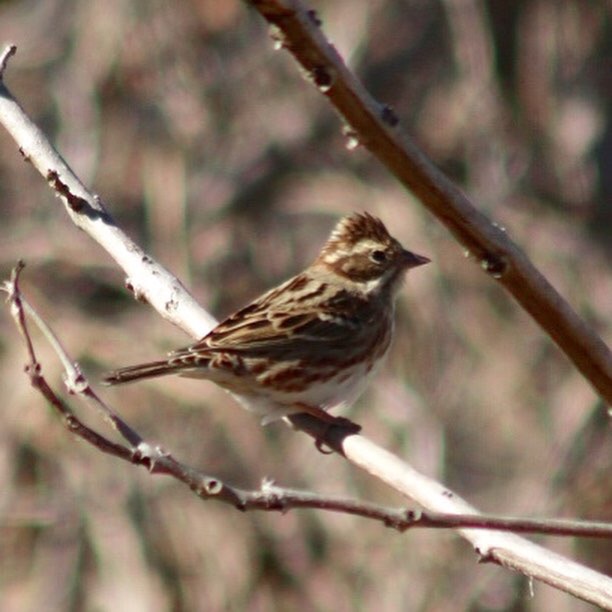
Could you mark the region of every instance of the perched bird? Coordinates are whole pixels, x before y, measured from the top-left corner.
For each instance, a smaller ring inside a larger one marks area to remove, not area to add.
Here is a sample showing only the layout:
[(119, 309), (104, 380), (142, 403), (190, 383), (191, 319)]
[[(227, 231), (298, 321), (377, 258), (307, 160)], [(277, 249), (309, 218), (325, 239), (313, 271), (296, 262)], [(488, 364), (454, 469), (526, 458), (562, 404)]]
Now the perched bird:
[(391, 236), (382, 222), (368, 213), (357, 213), (341, 219), (314, 262), (302, 272), (256, 299), (223, 321), (197, 343), (173, 352), (165, 359), (123, 368), (110, 373), (105, 379), (110, 385), (171, 374), (210, 380), (233, 394), (249, 409), (262, 416), (264, 424), (294, 413), (306, 412), (332, 424), (344, 424), (351, 421), (329, 415), (327, 411), (340, 405), (352, 403), (360, 394), (388, 351), (394, 332), (394, 301), (405, 272), (410, 269), (428, 263), (429, 259), (406, 250)]

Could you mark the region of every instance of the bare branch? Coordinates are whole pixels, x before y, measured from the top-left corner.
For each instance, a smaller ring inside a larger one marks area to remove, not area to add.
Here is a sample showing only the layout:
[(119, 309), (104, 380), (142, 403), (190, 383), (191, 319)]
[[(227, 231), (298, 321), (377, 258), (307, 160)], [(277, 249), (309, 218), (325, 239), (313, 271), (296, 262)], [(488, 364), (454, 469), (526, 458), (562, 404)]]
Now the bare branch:
[[(389, 508), (368, 502), (279, 487), (273, 481), (263, 480), (260, 490), (244, 490), (227, 484), (217, 477), (204, 474), (179, 462), (168, 453), (148, 443), (97, 395), (81, 372), (79, 365), (72, 361), (56, 335), (19, 290), (19, 275), (24, 266), (21, 261), (14, 270), (10, 281), (4, 283), (1, 289), (7, 292), (13, 318), (28, 347), (29, 361), (26, 369), (33, 387), (39, 391), (63, 419), (67, 429), (100, 450), (136, 465), (143, 465), (153, 474), (169, 475), (189, 486), (201, 499), (215, 499), (229, 504), (242, 511), (257, 510), (286, 512), (293, 509), (307, 508), (351, 514), (378, 521), (386, 526), (403, 532), (411, 528), (454, 528), (493, 529), (501, 531), (537, 533), (569, 536), (612, 537), (612, 525), (594, 522), (544, 519), (523, 519), (508, 517), (448, 514)], [(42, 374), (42, 368), (36, 356), (25, 314), (33, 320), (54, 349), (64, 367), (65, 382), (69, 392), (93, 404), (109, 423), (128, 442), (129, 448), (113, 442), (84, 424), (48, 384)]]
[(505, 230), (490, 220), (475, 207), (461, 190), (436, 167), (400, 127), (398, 118), (391, 108), (374, 100), (351, 71), (321, 30), (321, 22), (301, 0), (246, 0), (272, 25), (275, 44), (289, 50), (319, 90), (324, 94), (346, 122), (350, 139), (367, 147), (447, 228), (465, 249), (467, 254), (478, 262), (484, 271), (500, 282), (556, 343), (608, 404), (612, 406), (612, 353), (600, 337), (579, 316), (530, 261), (523, 251), (512, 241)]
[[(165, 318), (181, 328), (193, 337), (201, 337), (216, 324), (216, 320), (199, 306), (180, 281), (161, 265), (148, 256), (119, 228), (99, 197), (87, 190), (58, 152), (52, 147), (43, 133), (30, 119), (0, 79), (0, 121), (18, 144), (21, 155), (34, 166), (47, 181), (54, 192), (62, 201), (71, 219), (78, 227), (86, 232), (111, 255), (127, 275), (126, 286), (138, 300), (149, 303)], [(9, 46), (2, 55), (4, 68), (9, 57), (15, 53), (15, 46)]]

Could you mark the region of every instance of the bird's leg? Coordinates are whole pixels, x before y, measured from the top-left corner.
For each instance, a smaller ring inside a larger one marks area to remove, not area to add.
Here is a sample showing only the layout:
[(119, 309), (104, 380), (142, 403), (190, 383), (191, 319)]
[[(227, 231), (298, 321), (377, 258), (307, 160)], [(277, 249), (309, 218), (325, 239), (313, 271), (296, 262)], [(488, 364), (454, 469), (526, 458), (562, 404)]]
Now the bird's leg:
[(300, 412), (306, 413), (325, 423), (326, 427), (323, 435), (319, 437), (315, 440), (315, 445), (318, 450), (325, 454), (330, 454), (331, 452), (324, 451), (321, 446), (325, 443), (323, 439), (331, 427), (339, 427), (351, 434), (355, 434), (360, 432), (362, 427), (358, 424), (345, 417), (337, 417), (316, 406), (315, 406), (300, 403), (296, 405)]

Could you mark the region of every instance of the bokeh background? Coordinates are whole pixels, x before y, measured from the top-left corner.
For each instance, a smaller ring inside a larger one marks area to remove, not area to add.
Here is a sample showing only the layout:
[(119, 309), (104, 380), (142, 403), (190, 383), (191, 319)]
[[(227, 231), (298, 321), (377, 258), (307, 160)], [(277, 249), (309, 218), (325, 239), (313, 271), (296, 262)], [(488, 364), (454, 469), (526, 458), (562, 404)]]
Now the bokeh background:
[[(167, 2), (6, 0), (0, 4), (0, 33), (19, 47), (5, 81), (81, 177), (100, 194), (119, 222), (140, 244), (182, 279), (202, 303), (220, 317), (309, 264), (339, 216), (360, 209), (380, 216), (406, 246), (434, 260), (411, 275), (399, 299), (397, 341), (384, 371), (350, 413), (373, 439), (491, 513), (612, 520), (611, 436), (603, 405), (563, 355), (499, 286), (470, 261), (448, 233), (364, 149), (349, 150), (338, 117), (284, 51), (276, 51), (260, 16), (238, 0)], [(416, 531), (401, 535), (359, 518), (308, 511), (242, 514), (217, 502), (202, 503), (182, 485), (103, 455), (72, 437), (24, 377), (25, 349), (6, 309), (0, 317), (0, 382), (3, 400), (0, 433), (0, 599), (2, 610), (381, 610), (592, 610), (571, 597), (499, 568), (478, 564), (470, 546), (452, 533)], [(573, 0), (476, 1), (345, 0), (315, 4), (327, 34), (377, 99), (391, 105), (423, 148), (493, 220), (503, 225), (572, 305), (609, 341), (612, 337), (612, 9), (610, 2)], [(123, 289), (124, 278), (107, 254), (73, 226), (59, 203), (2, 129), (0, 133), (0, 272), (5, 279), (18, 258), (27, 260), (23, 288), (94, 382), (108, 369), (152, 358), (191, 341)], [(282, 485), (400, 505), (407, 501), (335, 456), (319, 455), (310, 440), (277, 424), (264, 428), (215, 386), (176, 378), (101, 391), (142, 434), (189, 464), (248, 489), (268, 476)], [(536, 541), (611, 574), (610, 544), (539, 537)], [(60, 366), (42, 339), (35, 335), (45, 375), (61, 390)], [(104, 432), (106, 427), (81, 406), (80, 413)]]

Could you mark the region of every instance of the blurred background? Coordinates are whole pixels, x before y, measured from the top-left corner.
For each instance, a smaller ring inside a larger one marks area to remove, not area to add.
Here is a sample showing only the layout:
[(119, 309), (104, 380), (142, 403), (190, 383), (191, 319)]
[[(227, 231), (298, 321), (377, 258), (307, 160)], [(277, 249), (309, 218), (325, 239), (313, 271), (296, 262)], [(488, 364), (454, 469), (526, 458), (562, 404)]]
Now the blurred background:
[[(260, 15), (236, 0), (167, 2), (5, 0), (0, 5), (1, 39), (19, 45), (5, 82), (87, 185), (94, 189), (130, 235), (184, 281), (200, 302), (220, 318), (311, 262), (339, 216), (361, 209), (380, 216), (407, 247), (434, 261), (410, 275), (398, 301), (397, 341), (384, 370), (350, 414), (374, 440), (492, 514), (612, 519), (611, 434), (604, 407), (586, 382), (535, 324), (365, 149), (348, 147), (338, 117), (284, 51), (276, 51)], [(0, 317), (0, 383), (3, 395), (0, 435), (0, 599), (2, 610), (439, 610), (592, 610), (571, 597), (500, 568), (480, 565), (467, 543), (451, 533), (416, 531), (401, 535), (359, 518), (310, 511), (242, 514), (216, 502), (202, 503), (183, 486), (106, 456), (71, 436), (24, 376), (25, 348), (6, 309)], [(573, 306), (610, 342), (612, 338), (612, 6), (606, 1), (557, 0), (503, 1), (344, 0), (314, 3), (327, 34), (376, 99), (393, 106), (406, 129), (492, 220), (501, 224)], [(191, 341), (123, 289), (124, 277), (107, 254), (72, 225), (59, 202), (2, 129), (0, 133), (0, 271), (5, 279), (19, 257), (28, 261), (21, 286), (94, 382), (109, 369), (153, 358)], [(281, 485), (399, 505), (407, 501), (337, 457), (317, 454), (311, 440), (276, 423), (265, 428), (212, 384), (169, 378), (100, 392), (151, 442), (160, 444), (180, 460), (241, 487), (256, 488), (265, 476)], [(537, 542), (612, 574), (610, 543), (538, 537)], [(35, 334), (45, 376), (61, 390), (60, 366), (42, 339)], [(72, 405), (103, 433), (107, 427), (75, 401)]]

